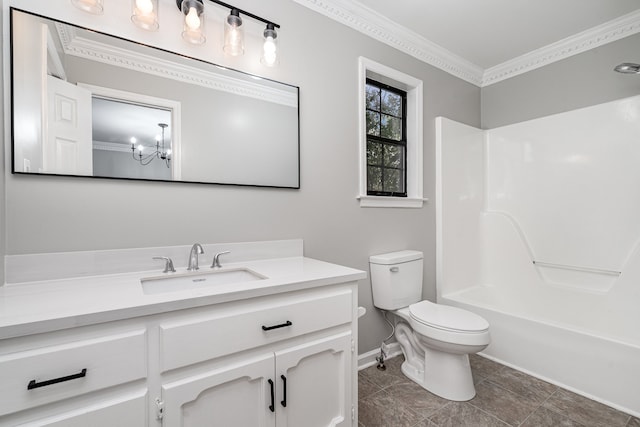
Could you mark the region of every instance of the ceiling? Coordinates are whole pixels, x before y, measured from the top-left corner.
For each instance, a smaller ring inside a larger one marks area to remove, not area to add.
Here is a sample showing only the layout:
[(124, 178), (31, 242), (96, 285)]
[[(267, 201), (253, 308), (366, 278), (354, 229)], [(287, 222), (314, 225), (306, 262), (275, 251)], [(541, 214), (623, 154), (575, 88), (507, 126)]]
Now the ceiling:
[[(382, 0), (293, 0), (301, 4), (407, 53), (423, 61), (479, 86), (484, 86), (630, 35), (640, 32), (640, 0)], [(629, 61), (640, 62), (640, 58), (629, 58)]]
[(393, 0), (359, 0), (361, 4), (450, 51), (485, 69), (489, 68), (589, 29), (634, 11), (640, 9), (640, 0)]

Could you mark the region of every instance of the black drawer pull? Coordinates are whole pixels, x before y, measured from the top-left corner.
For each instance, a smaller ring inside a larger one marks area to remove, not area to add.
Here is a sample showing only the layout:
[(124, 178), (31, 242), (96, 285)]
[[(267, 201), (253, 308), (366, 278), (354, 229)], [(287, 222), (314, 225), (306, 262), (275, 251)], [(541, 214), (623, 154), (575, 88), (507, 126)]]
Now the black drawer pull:
[(36, 380), (31, 380), (28, 384), (27, 389), (29, 390), (41, 387), (43, 387), (55, 384), (72, 380), (85, 377), (87, 370), (86, 368), (79, 373), (63, 377), (53, 379), (40, 382), (36, 382)]
[(274, 382), (270, 379), (268, 379), (268, 383), (270, 384), (271, 405), (270, 404), (269, 409), (272, 411), (270, 412), (275, 412), (274, 399)]
[(292, 325), (292, 322), (290, 321), (286, 321), (285, 323), (277, 325), (271, 326), (264, 326), (263, 324), (262, 329), (263, 331), (267, 331), (284, 327), (287, 327)]
[(282, 399), (281, 404), (284, 408), (285, 407), (287, 406), (286, 401), (286, 395), (287, 381), (285, 376), (281, 374), (281, 378), (283, 382), (283, 401)]

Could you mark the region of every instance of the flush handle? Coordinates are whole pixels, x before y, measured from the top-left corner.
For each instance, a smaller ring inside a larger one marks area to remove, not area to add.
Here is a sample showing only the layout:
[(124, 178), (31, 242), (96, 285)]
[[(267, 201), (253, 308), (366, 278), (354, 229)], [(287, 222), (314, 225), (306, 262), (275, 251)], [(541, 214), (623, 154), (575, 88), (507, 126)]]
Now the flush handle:
[(399, 267), (395, 266), (394, 267), (390, 267), (389, 270), (391, 272), (396, 273), (394, 272), (399, 272)]

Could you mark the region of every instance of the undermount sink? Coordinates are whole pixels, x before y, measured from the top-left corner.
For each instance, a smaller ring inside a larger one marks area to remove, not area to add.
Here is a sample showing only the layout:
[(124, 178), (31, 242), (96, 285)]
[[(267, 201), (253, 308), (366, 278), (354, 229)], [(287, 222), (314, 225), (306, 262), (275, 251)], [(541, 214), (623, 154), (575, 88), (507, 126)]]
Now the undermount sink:
[(268, 278), (249, 269), (243, 268), (231, 268), (223, 270), (200, 271), (143, 278), (141, 280), (142, 287), (145, 294), (155, 294), (188, 290), (206, 288), (218, 285), (223, 285), (235, 283), (255, 281), (267, 279)]

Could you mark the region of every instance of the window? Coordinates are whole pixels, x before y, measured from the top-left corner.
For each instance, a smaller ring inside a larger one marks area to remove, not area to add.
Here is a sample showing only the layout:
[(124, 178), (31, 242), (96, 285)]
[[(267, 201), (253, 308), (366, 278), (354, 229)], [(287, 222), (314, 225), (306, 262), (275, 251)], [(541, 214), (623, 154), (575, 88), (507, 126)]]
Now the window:
[(406, 197), (406, 110), (406, 92), (394, 88), (371, 79), (366, 79), (366, 118), (367, 140), (367, 195)]
[(361, 207), (407, 207), (418, 208), (423, 206), (423, 165), (422, 85), (421, 81), (383, 65), (361, 57), (359, 59), (360, 77), (360, 193), (358, 197)]

